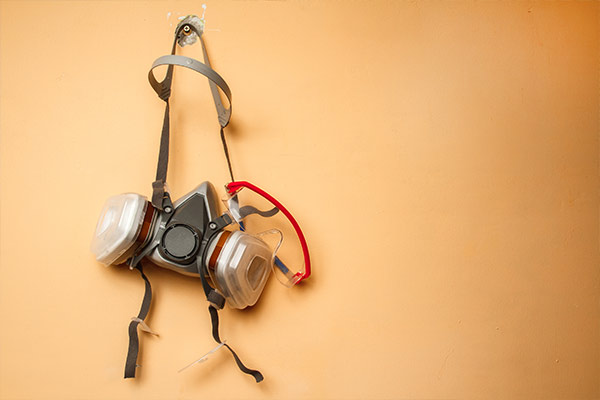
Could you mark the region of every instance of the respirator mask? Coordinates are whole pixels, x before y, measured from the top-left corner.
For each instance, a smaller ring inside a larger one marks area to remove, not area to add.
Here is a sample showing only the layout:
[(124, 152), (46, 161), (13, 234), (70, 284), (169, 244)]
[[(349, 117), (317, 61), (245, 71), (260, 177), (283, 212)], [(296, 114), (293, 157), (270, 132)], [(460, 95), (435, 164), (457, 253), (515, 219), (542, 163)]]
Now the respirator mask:
[[(224, 346), (231, 352), (239, 368), (260, 382), (263, 378), (260, 372), (246, 367), (230, 346), (220, 339), (218, 331), (218, 311), (226, 304), (235, 309), (243, 309), (257, 302), (272, 272), (286, 287), (292, 287), (310, 275), (310, 259), (305, 238), (296, 220), (282, 204), (263, 190), (248, 182), (234, 180), (223, 129), (228, 125), (231, 115), (231, 92), (222, 77), (211, 68), (202, 36), (203, 21), (194, 16), (188, 16), (177, 25), (171, 54), (157, 59), (153, 64), (148, 76), (151, 86), (166, 104), (157, 171), (151, 201), (139, 194), (127, 193), (108, 198), (98, 221), (91, 248), (98, 261), (107, 265), (126, 265), (139, 271), (145, 282), (146, 290), (139, 315), (133, 318), (129, 326), (129, 346), (125, 369), (125, 378), (135, 377), (139, 347), (138, 327), (147, 332), (154, 334), (144, 321), (148, 313), (152, 295), (150, 283), (142, 268), (142, 260), (147, 260), (158, 266), (200, 279), (209, 307), (213, 327), (212, 332), (218, 346), (206, 355)], [(231, 179), (225, 187), (224, 212), (220, 213), (220, 203), (214, 185), (204, 182), (176, 201), (172, 202), (166, 183), (169, 147), (169, 101), (174, 66), (183, 66), (208, 77), (221, 128), (220, 132)], [(200, 40), (205, 63), (187, 57), (175, 55), (176, 47), (191, 44)], [(167, 73), (162, 83), (156, 80), (153, 70), (160, 65), (167, 65)], [(228, 100), (228, 108), (223, 105), (219, 90)]]

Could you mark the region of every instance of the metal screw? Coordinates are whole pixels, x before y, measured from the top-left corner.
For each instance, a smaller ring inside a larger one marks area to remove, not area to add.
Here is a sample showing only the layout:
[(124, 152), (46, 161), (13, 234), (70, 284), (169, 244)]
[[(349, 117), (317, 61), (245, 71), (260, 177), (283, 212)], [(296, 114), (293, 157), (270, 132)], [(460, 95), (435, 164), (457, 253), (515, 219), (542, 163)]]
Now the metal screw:
[(186, 25), (183, 27), (183, 31), (185, 35), (189, 35), (191, 33), (191, 29), (189, 25)]
[(210, 223), (209, 225), (210, 229), (214, 229), (212, 230), (216, 229), (217, 225), (214, 223)]
[(167, 213), (171, 213), (172, 210), (171, 207), (167, 206), (168, 207), (165, 207), (164, 211)]

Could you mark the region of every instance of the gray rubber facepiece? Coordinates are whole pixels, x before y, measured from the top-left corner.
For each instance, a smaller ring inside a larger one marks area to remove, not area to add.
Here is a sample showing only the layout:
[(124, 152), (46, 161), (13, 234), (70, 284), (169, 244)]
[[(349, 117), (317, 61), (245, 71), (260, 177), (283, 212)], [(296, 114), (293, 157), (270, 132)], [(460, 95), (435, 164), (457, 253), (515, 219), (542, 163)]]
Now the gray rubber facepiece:
[(157, 265), (184, 274), (198, 276), (198, 271), (196, 260), (207, 224), (212, 220), (218, 217), (218, 199), (213, 185), (208, 182), (205, 182), (178, 200), (174, 202), (174, 211), (171, 217), (164, 213), (160, 213), (154, 234), (159, 240), (157, 247), (146, 257)]

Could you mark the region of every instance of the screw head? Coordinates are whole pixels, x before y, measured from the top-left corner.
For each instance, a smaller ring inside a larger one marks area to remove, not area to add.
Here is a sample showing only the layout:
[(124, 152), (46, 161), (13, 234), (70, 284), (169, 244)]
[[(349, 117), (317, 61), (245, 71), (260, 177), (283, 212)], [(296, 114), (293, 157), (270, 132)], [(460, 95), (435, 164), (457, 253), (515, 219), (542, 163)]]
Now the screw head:
[(214, 229), (212, 230), (216, 229), (217, 225), (214, 223), (210, 223), (209, 225), (210, 229)]
[(167, 213), (171, 213), (172, 209), (170, 206), (166, 206), (168, 207), (165, 207), (164, 211)]

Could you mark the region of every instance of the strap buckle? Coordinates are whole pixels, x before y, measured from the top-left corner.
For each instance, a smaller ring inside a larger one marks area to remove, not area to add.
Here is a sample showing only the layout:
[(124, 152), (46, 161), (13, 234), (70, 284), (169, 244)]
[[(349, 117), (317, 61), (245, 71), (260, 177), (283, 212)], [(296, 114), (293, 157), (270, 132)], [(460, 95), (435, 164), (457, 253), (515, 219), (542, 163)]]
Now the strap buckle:
[(152, 199), (152, 205), (156, 208), (165, 212), (169, 215), (173, 210), (173, 205), (170, 197), (169, 190), (168, 186), (166, 182), (162, 180), (157, 180), (152, 183), (153, 190)]
[(215, 289), (211, 290), (207, 296), (207, 301), (212, 305), (218, 310), (221, 310), (224, 306), (226, 301), (224, 297), (215, 290), (213, 290)]

